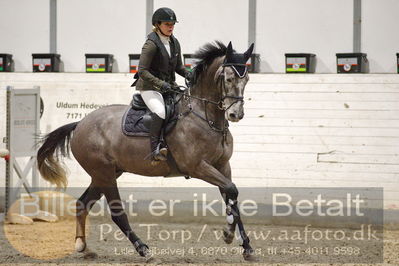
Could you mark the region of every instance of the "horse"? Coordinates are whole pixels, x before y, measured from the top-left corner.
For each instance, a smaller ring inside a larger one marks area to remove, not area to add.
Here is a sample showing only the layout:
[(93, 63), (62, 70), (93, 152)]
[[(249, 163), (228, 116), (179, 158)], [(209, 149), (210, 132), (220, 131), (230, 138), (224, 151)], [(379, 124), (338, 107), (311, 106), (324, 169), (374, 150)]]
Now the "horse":
[(174, 159), (174, 163), (169, 159), (155, 166), (146, 158), (150, 151), (149, 138), (127, 136), (122, 133), (121, 122), (123, 115), (130, 106), (124, 105), (112, 105), (103, 107), (94, 111), (78, 122), (74, 122), (60, 127), (45, 136), (37, 154), (38, 168), (42, 178), (59, 187), (67, 187), (66, 170), (62, 163), (62, 157), (69, 156), (70, 150), (78, 162), (91, 178), (91, 183), (76, 203), (76, 229), (75, 248), (77, 252), (84, 252), (87, 247), (85, 236), (85, 220), (92, 206), (104, 195), (110, 208), (112, 220), (128, 238), (140, 256), (151, 259), (152, 255), (148, 246), (132, 231), (122, 204), (117, 185), (117, 179), (124, 171), (144, 176), (187, 176), (200, 179), (218, 187), (226, 205), (227, 225), (223, 230), (223, 238), (226, 243), (232, 243), (236, 227), (238, 227), (240, 244), (243, 248), (243, 256), (245, 260), (256, 260), (255, 256), (241, 219), (237, 201), (238, 191), (232, 180), (232, 173), (229, 161), (233, 151), (233, 138), (228, 128), (228, 121), (239, 122), (244, 116), (244, 90), (249, 78), (246, 63), (253, 53), (253, 43), (244, 54), (235, 53), (231, 42), (226, 46), (220, 41), (203, 45), (194, 56), (199, 61), (194, 69), (191, 87), (187, 90), (178, 90), (177, 94), (182, 94), (177, 104), (180, 114), (175, 126), (165, 137), (169, 152)]

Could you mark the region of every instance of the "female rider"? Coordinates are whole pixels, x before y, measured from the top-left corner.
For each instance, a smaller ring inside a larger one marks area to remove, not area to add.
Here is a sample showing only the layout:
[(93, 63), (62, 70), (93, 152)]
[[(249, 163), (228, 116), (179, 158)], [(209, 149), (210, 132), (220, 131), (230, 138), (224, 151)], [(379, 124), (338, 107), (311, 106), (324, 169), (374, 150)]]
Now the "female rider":
[(152, 154), (152, 164), (155, 165), (167, 159), (167, 148), (161, 147), (160, 140), (161, 127), (165, 118), (165, 106), (162, 94), (172, 89), (172, 87), (177, 85), (175, 82), (175, 72), (184, 77), (189, 78), (191, 74), (182, 64), (180, 44), (173, 34), (174, 26), (177, 21), (174, 11), (169, 8), (164, 7), (155, 11), (152, 18), (153, 31), (148, 36), (146, 41), (143, 46), (139, 61), (138, 76), (139, 78), (136, 85), (136, 89), (140, 91), (142, 97), (145, 103), (151, 112), (150, 139)]

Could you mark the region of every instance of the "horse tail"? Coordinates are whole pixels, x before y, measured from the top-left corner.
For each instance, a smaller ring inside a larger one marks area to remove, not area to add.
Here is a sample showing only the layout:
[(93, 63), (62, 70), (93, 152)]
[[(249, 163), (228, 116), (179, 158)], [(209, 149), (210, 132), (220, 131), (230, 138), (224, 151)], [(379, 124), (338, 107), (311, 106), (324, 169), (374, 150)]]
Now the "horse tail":
[(37, 156), (38, 168), (41, 175), (45, 180), (51, 182), (49, 183), (54, 184), (59, 188), (66, 188), (67, 184), (66, 170), (60, 158), (61, 157), (69, 157), (70, 149), (70, 142), (71, 136), (72, 131), (77, 127), (78, 122), (74, 122), (60, 127), (59, 128), (44, 136), (41, 142), (43, 143), (38, 151)]

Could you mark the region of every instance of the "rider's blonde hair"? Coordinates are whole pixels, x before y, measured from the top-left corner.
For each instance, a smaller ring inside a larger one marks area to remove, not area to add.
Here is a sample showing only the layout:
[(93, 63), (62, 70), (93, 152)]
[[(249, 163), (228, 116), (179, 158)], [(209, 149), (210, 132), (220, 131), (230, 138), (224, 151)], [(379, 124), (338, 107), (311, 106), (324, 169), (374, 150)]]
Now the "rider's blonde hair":
[(157, 24), (153, 27), (152, 31), (155, 32), (160, 31), (159, 25), (161, 24), (159, 23), (155, 23)]

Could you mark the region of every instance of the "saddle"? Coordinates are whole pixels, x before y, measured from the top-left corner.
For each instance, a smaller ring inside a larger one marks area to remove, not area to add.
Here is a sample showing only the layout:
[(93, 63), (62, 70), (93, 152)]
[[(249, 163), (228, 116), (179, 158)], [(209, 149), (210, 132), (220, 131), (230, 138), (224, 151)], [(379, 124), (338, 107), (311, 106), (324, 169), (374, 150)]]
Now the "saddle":
[[(143, 100), (141, 95), (137, 93), (133, 95), (133, 98), (130, 104), (130, 108), (127, 109), (122, 119), (122, 130), (125, 135), (137, 137), (137, 136), (144, 137), (149, 137), (149, 127), (151, 122), (150, 111)], [(161, 137), (167, 135), (173, 128), (175, 126), (178, 119), (178, 111), (175, 93), (169, 93), (164, 95), (164, 99), (166, 111), (166, 116), (163, 124), (162, 129)]]

